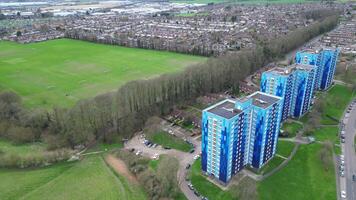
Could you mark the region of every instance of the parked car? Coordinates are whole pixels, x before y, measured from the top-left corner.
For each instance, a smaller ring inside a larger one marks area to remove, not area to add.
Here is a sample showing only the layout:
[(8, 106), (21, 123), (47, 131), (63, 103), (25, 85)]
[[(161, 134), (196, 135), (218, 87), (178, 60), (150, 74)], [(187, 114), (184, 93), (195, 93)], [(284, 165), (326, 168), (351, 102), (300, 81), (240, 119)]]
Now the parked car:
[(172, 149), (170, 147), (166, 146), (163, 148), (167, 150)]
[(341, 143), (345, 143), (345, 139), (343, 138), (341, 138)]
[(200, 197), (200, 194), (195, 190), (194, 189), (194, 194), (198, 197)]
[(136, 154), (137, 156), (142, 154), (142, 151), (137, 151)]
[(200, 158), (200, 155), (195, 155), (194, 158), (194, 160), (198, 160), (196, 159)]
[(133, 152), (135, 151), (135, 148), (132, 148), (128, 151)]
[(194, 190), (194, 188), (192, 184), (190, 183), (188, 183), (188, 186), (190, 190)]
[(188, 169), (192, 166), (190, 164), (187, 164), (186, 169)]
[(340, 171), (340, 176), (343, 177), (344, 177), (345, 174), (344, 171)]
[(191, 152), (191, 154), (195, 152), (194, 148), (193, 150), (192, 148), (189, 152), (190, 154)]
[(356, 175), (355, 174), (352, 176), (352, 179), (355, 183), (356, 181)]
[(346, 199), (346, 193), (343, 189), (343, 191), (341, 191), (341, 198)]

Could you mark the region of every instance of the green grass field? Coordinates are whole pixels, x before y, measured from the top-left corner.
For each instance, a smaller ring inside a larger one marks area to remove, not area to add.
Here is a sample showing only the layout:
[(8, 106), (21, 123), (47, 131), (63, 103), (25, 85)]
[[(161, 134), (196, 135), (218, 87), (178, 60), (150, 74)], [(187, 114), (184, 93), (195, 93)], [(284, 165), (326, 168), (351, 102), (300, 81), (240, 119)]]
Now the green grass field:
[(338, 123), (334, 121), (328, 117), (327, 116), (327, 115), (331, 116), (336, 119), (340, 119), (349, 102), (353, 99), (352, 98), (356, 96), (356, 93), (352, 93), (351, 89), (345, 86), (339, 85), (335, 85), (327, 92), (326, 101), (326, 108), (321, 117), (322, 117), (321, 122), (323, 124), (336, 124)]
[(289, 162), (287, 166), (277, 173), (261, 182), (260, 182), (258, 187), (259, 199), (264, 200), (286, 200), (284, 199), (293, 200), (309, 199), (318, 200), (332, 200), (336, 199), (336, 192), (335, 173), (333, 167), (327, 171), (324, 170), (318, 153), (321, 148), (321, 144), (316, 143), (309, 145), (302, 145), (293, 159)]
[(333, 125), (332, 127), (328, 126), (326, 127), (322, 127), (318, 129), (313, 132), (313, 135), (317, 141), (324, 141), (329, 140), (334, 143), (337, 143), (339, 140), (338, 133), (339, 129), (336, 125), (335, 128)]
[(290, 155), (295, 145), (293, 142), (279, 140), (277, 146), (277, 151), (276, 153), (282, 156), (287, 157)]
[(155, 143), (156, 143), (163, 146), (164, 147), (168, 147), (186, 152), (187, 152), (192, 149), (192, 146), (180, 138), (173, 136), (167, 133), (162, 131), (148, 136), (148, 139)]
[(0, 91), (11, 90), (16, 92), (24, 98), (24, 102), (27, 107), (39, 107), (50, 108), (55, 105), (64, 107), (71, 106), (80, 99), (92, 97), (98, 94), (118, 89), (120, 85), (132, 80), (151, 78), (160, 74), (177, 72), (190, 65), (200, 63), (208, 58), (168, 52), (139, 49), (116, 46), (97, 44), (81, 41), (65, 39), (49, 41), (24, 45), (5, 41), (0, 42)]
[(0, 169), (0, 199), (49, 199), (77, 199), (121, 199), (136, 200), (146, 199), (145, 194), (141, 188), (135, 185), (131, 185), (122, 177), (115, 175), (104, 162), (101, 156), (97, 155), (88, 157), (81, 161), (73, 163), (62, 163), (50, 167), (30, 170), (16, 170)]
[(197, 159), (192, 166), (191, 169), (190, 175), (189, 175), (191, 182), (198, 192), (203, 195), (209, 199), (220, 200), (232, 200), (233, 198), (230, 192), (231, 191), (224, 191), (220, 188), (206, 179), (206, 177), (202, 175), (201, 170), (201, 159)]
[(285, 122), (283, 125), (282, 129), (286, 132), (288, 132), (288, 137), (295, 137), (298, 131), (302, 129), (304, 127), (300, 124), (295, 122)]

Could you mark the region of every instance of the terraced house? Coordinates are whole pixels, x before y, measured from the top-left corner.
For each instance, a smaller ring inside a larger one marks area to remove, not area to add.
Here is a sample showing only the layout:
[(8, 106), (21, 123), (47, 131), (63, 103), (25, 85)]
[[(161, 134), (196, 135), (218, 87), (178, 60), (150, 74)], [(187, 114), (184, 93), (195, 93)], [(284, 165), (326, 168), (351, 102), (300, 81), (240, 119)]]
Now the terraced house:
[(255, 168), (260, 168), (274, 156), (276, 149), (282, 109), (282, 98), (264, 93), (260, 92), (256, 92), (246, 97), (238, 99), (228, 99), (218, 103), (204, 110), (202, 117), (202, 170), (208, 175), (218, 180), (224, 184), (228, 183), (232, 176), (241, 171), (247, 164)]

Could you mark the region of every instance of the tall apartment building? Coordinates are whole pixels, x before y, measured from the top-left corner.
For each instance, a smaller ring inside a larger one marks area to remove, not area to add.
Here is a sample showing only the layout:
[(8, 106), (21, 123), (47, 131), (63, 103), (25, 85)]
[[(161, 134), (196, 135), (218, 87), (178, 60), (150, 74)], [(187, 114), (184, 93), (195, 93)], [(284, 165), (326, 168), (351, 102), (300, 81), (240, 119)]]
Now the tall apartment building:
[(277, 67), (263, 73), (261, 77), (261, 91), (270, 94), (278, 96), (283, 98), (283, 103), (282, 116), (281, 121), (285, 120), (291, 116), (295, 117), (299, 117), (303, 115), (307, 111), (308, 111), (311, 105), (314, 93), (314, 87), (315, 75), (316, 67), (310, 65), (298, 64), (294, 64), (287, 67)]
[(315, 90), (326, 90), (331, 86), (334, 76), (337, 60), (339, 52), (339, 49), (335, 48), (319, 48), (315, 49), (311, 49), (299, 51), (296, 54), (296, 58), (295, 56), (296, 63), (313, 65), (317, 68), (316, 73), (316, 77), (314, 87)]
[(255, 168), (260, 168), (273, 157), (276, 151), (277, 141), (280, 123), (282, 103), (282, 98), (260, 92), (255, 92), (249, 96), (235, 100), (228, 99), (214, 105), (204, 110), (202, 116), (202, 170), (208, 175), (214, 177), (224, 183), (228, 182), (232, 176), (236, 174), (243, 169), (245, 165), (250, 165)]
[(310, 65), (296, 64), (293, 66), (295, 67), (295, 71), (294, 88), (292, 93), (291, 102), (291, 108), (290, 112), (292, 117), (298, 118), (305, 114), (310, 108), (311, 106), (314, 95), (314, 87), (316, 75), (315, 72), (316, 72), (316, 68)]
[(279, 67), (273, 68), (270, 70), (263, 73), (262, 72), (260, 90), (263, 92), (281, 97), (283, 98), (283, 103), (282, 116), (281, 121), (283, 121), (287, 119), (290, 115), (291, 105), (293, 94), (294, 85), (295, 79), (295, 68), (291, 66), (285, 68)]

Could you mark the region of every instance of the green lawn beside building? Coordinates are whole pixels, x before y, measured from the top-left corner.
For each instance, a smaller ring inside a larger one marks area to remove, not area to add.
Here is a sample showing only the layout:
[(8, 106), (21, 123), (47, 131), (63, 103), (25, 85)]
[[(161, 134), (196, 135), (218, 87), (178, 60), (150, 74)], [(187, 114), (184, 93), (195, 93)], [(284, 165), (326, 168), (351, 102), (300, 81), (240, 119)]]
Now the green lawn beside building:
[(187, 152), (189, 152), (193, 147), (182, 139), (169, 134), (169, 133), (162, 131), (157, 133), (148, 135), (148, 139), (154, 143), (156, 143), (164, 147), (168, 147), (182, 151)]
[(332, 200), (336, 199), (336, 184), (334, 167), (333, 166), (327, 171), (324, 170), (319, 156), (319, 152), (322, 146), (323, 145), (315, 143), (310, 145), (301, 145), (293, 159), (279, 172), (259, 183), (258, 187), (259, 199), (264, 200), (286, 200), (284, 199), (293, 200), (308, 199), (319, 200)]

